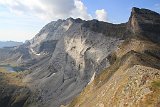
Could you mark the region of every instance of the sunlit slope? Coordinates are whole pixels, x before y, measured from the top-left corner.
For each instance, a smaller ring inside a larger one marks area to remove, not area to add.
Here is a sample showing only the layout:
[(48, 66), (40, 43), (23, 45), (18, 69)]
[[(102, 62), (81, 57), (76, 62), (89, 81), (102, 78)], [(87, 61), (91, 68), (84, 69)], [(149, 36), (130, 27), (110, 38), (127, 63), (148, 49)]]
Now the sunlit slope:
[(132, 39), (125, 42), (114, 52), (110, 56), (111, 62), (113, 63), (110, 67), (105, 70), (100, 74), (96, 76), (94, 81), (84, 89), (82, 93), (69, 104), (68, 107), (157, 107), (159, 106), (160, 94), (160, 69), (160, 49), (158, 45), (148, 41), (144, 41), (136, 39)]

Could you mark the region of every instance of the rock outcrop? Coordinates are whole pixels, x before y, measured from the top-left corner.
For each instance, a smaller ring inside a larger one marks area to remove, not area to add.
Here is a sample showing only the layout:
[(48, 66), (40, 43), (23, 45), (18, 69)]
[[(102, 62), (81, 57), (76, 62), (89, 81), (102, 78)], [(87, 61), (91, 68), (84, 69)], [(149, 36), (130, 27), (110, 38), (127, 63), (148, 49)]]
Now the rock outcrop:
[(157, 13), (153, 11), (146, 9), (141, 9), (134, 7), (132, 10), (130, 19), (129, 20), (129, 27), (130, 31), (134, 33), (136, 35), (143, 36), (140, 38), (145, 38), (153, 41), (154, 42), (158, 42), (159, 44), (160, 40), (160, 35), (159, 37), (160, 31), (160, 17), (159, 13)]

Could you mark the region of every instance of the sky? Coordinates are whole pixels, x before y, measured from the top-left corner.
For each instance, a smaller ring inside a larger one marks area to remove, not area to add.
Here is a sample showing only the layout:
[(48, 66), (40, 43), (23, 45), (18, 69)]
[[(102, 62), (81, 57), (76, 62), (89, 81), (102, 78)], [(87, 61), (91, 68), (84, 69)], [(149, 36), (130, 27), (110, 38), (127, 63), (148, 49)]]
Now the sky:
[(10, 41), (8, 40), (16, 41), (20, 41), (24, 42), (25, 40), (29, 40), (33, 38), (39, 31), (42, 27), (51, 21), (55, 21), (59, 19), (65, 19), (69, 17), (78, 18), (80, 18), (86, 20), (96, 19), (102, 21), (104, 21), (112, 23), (123, 23), (128, 21), (132, 7), (146, 8), (157, 12), (160, 13), (160, 0), (0, 0), (0, 41)]

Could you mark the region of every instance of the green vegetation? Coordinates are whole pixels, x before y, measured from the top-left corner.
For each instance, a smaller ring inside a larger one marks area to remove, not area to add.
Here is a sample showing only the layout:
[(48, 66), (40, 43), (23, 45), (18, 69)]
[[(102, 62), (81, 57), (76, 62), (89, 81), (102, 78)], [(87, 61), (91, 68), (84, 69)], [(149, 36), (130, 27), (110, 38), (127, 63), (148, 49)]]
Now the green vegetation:
[(0, 67), (0, 96), (1, 94), (0, 99), (0, 105), (3, 107), (8, 107), (12, 105), (12, 107), (21, 107), (23, 106), (30, 95), (30, 91), (28, 87), (27, 88), (27, 84), (22, 81), (23, 78), (25, 74), (23, 73), (25, 72), (8, 72), (4, 67)]
[(158, 81), (153, 81), (152, 83), (152, 87), (160, 89), (160, 80), (156, 80)]

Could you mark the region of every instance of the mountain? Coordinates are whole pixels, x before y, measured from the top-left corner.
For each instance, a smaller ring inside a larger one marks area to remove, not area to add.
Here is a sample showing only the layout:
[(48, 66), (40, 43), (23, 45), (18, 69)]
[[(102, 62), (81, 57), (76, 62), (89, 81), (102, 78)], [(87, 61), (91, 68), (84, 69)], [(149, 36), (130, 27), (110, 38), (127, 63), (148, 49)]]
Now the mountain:
[(9, 41), (3, 42), (5, 41), (0, 41), (0, 48), (7, 47), (11, 47), (21, 45), (24, 43), (20, 42)]
[(66, 106), (69, 107), (159, 107), (160, 105), (160, 101), (159, 103), (160, 97), (160, 47), (159, 43), (160, 41), (159, 36), (160, 32), (160, 15), (150, 10), (144, 9), (133, 8), (130, 19), (128, 23), (129, 28), (133, 33), (133, 37), (119, 45), (118, 49), (113, 51), (109, 56), (110, 61), (111, 65), (99, 74), (95, 76), (93, 76), (94, 80), (88, 85), (86, 87), (79, 96), (76, 97), (71, 103)]
[(150, 107), (159, 106), (160, 91), (159, 86), (160, 82), (160, 43), (160, 15), (157, 13), (147, 9), (141, 9), (133, 7), (131, 14), (128, 22), (120, 24), (115, 24), (93, 20), (85, 21), (85, 20), (69, 18), (65, 20), (52, 21), (41, 29), (39, 33), (32, 39), (21, 45), (16, 47), (6, 48), (0, 49), (0, 64), (10, 64), (11, 66), (24, 68), (24, 72), (12, 73), (6, 72), (2, 67), (0, 75), (0, 87), (0, 106), (9, 107), (58, 107), (62, 106), (73, 107), (109, 107), (116, 106), (114, 107), (125, 106), (130, 107), (139, 106), (143, 107), (150, 106)]

